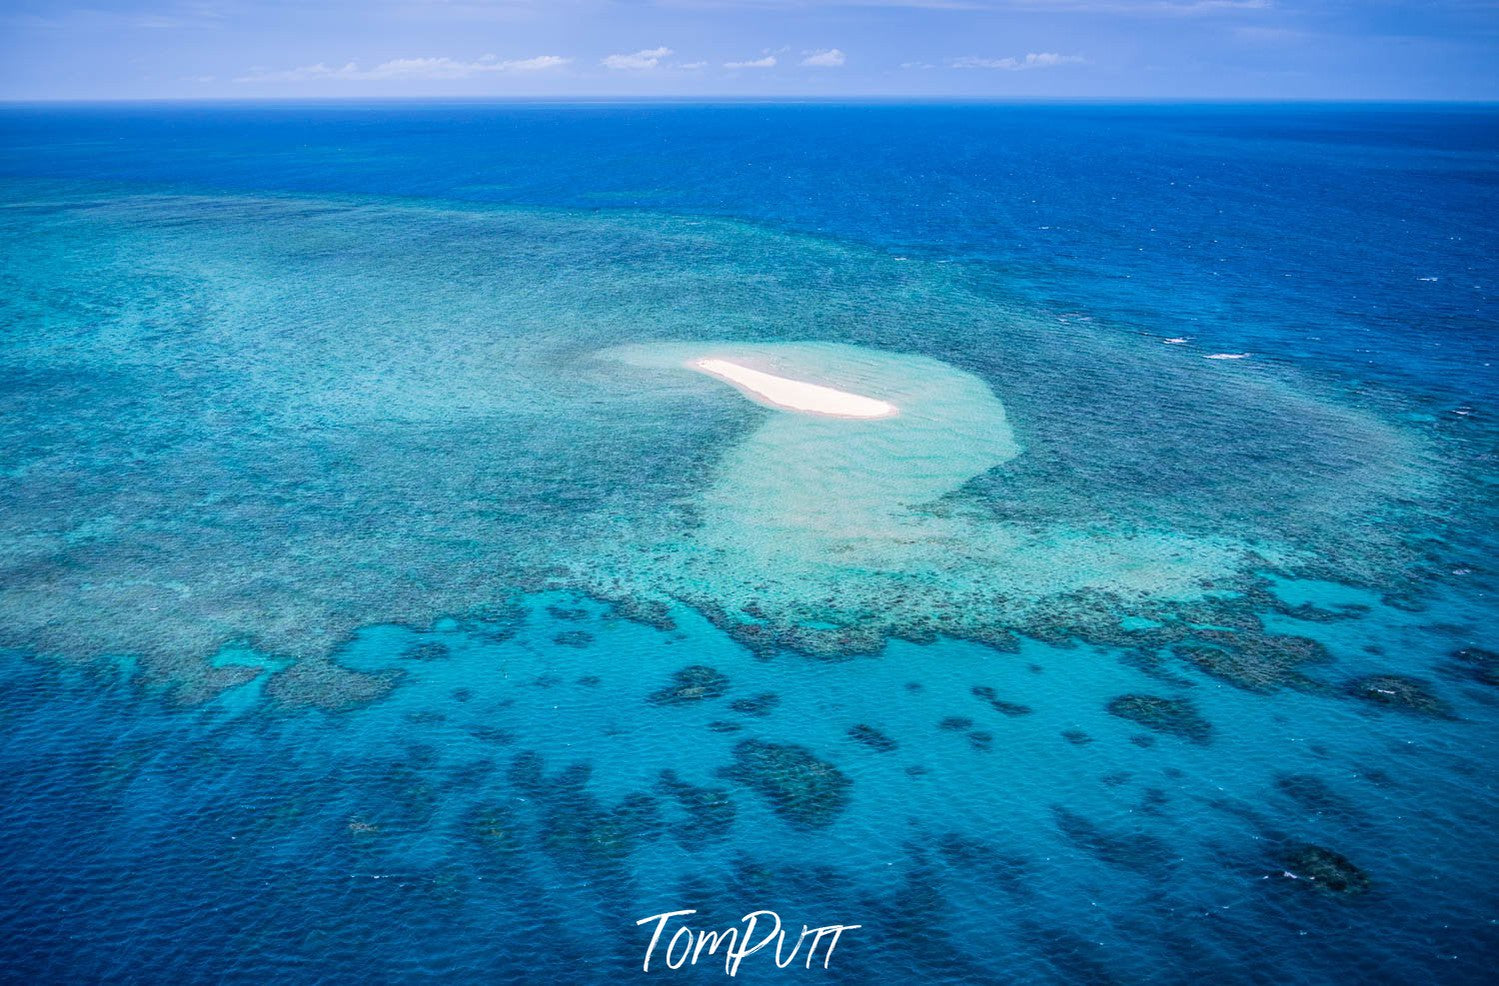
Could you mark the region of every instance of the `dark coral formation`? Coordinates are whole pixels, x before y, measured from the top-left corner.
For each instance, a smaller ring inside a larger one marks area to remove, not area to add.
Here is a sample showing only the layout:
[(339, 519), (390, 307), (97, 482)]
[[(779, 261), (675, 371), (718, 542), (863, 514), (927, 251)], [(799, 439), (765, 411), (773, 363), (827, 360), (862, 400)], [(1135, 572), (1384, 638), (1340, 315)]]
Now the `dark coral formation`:
[(693, 848), (706, 842), (721, 841), (730, 834), (736, 814), (736, 808), (726, 788), (696, 786), (681, 779), (670, 769), (661, 772), (657, 785), (658, 791), (664, 796), (674, 799), (687, 815), (687, 823), (674, 829), (677, 839), (684, 846)]
[(590, 795), (583, 794), (552, 806), (546, 815), (542, 844), (551, 855), (573, 861), (589, 868), (621, 862), (631, 854), (638, 845), (659, 835), (659, 804), (655, 798), (642, 794), (627, 795), (617, 807), (605, 807)]
[(867, 724), (858, 724), (849, 728), (847, 735), (852, 739), (878, 752), (892, 752), (898, 748), (897, 741), (880, 730)]
[(1131, 694), (1116, 698), (1108, 704), (1107, 710), (1110, 714), (1135, 722), (1152, 730), (1203, 745), (1211, 740), (1211, 724), (1198, 712), (1194, 703), (1187, 699), (1171, 699), (1141, 694)]
[(723, 776), (748, 787), (766, 799), (778, 815), (797, 827), (816, 828), (830, 825), (847, 807), (852, 783), (836, 766), (819, 758), (805, 747), (746, 739), (737, 744), (734, 750), (734, 765), (723, 770)]
[(1169, 866), (1173, 858), (1171, 847), (1165, 840), (1144, 832), (1116, 832), (1104, 829), (1086, 818), (1060, 806), (1053, 806), (1052, 811), (1060, 830), (1071, 842), (1105, 863), (1137, 871), (1159, 871)]
[(1363, 604), (1351, 603), (1336, 604), (1333, 608), (1323, 608), (1307, 603), (1291, 606), (1277, 601), (1274, 608), (1277, 613), (1305, 622), (1330, 623), (1356, 619), (1369, 613), (1371, 608)]
[(662, 831), (659, 800), (653, 796), (640, 793), (628, 795), (613, 807), (604, 804), (586, 788), (593, 772), (587, 764), (572, 764), (552, 777), (545, 775), (543, 758), (529, 750), (516, 756), (507, 774), (509, 782), (536, 804), (541, 824), (540, 846), (562, 866), (592, 873), (615, 872), (639, 845), (659, 837)]
[(1281, 773), (1276, 776), (1275, 785), (1278, 790), (1309, 812), (1349, 818), (1359, 816), (1359, 810), (1352, 801), (1335, 791), (1319, 778), (1308, 774)]
[(612, 606), (612, 612), (615, 617), (644, 625), (668, 633), (678, 627), (671, 614), (669, 606), (662, 601), (628, 596), (621, 598), (604, 600)]
[(1445, 676), (1458, 680), (1469, 681), (1493, 687), (1499, 687), (1499, 652), (1479, 647), (1467, 647), (1454, 652), (1451, 656), (1451, 660), (1440, 668)]
[(969, 744), (976, 750), (982, 752), (987, 752), (992, 749), (994, 738), (992, 734), (984, 731), (974, 730), (968, 734)]
[(736, 700), (730, 703), (730, 709), (739, 714), (757, 717), (766, 717), (780, 704), (780, 697), (773, 693), (762, 693), (753, 697)]
[(514, 638), (519, 630), (526, 622), (528, 614), (522, 605), (512, 600), (501, 602), (494, 602), (472, 607), (465, 612), (459, 620), (459, 629), (463, 632), (492, 643), (502, 643)]
[(962, 875), (976, 879), (989, 887), (1001, 888), (1010, 893), (1029, 893), (1034, 866), (1030, 860), (1006, 850), (1003, 846), (951, 831), (938, 838), (937, 853), (945, 863)]
[(1290, 850), (1283, 858), (1284, 874), (1324, 893), (1353, 896), (1368, 892), (1373, 884), (1366, 873), (1341, 854), (1316, 845), (1306, 844)]
[(546, 612), (556, 620), (574, 622), (586, 619), (589, 612), (584, 608), (566, 607), (554, 604), (546, 606)]
[(508, 854), (517, 852), (524, 848), (525, 843), (522, 837), (519, 822), (511, 808), (500, 804), (481, 804), (475, 806), (466, 813), (463, 824), (465, 828), (486, 851)]
[(168, 690), (169, 700), (176, 706), (195, 706), (210, 701), (224, 691), (246, 684), (260, 676), (264, 668), (242, 665), (205, 665), (191, 677), (185, 677), (174, 682)]
[(1309, 691), (1320, 691), (1326, 686), (1302, 672), (1304, 667), (1330, 663), (1331, 657), (1321, 644), (1309, 638), (1293, 636), (1242, 633), (1204, 630), (1196, 633), (1193, 641), (1175, 646), (1174, 654), (1208, 675), (1246, 690), (1267, 693), (1286, 687)]
[(950, 732), (964, 732), (970, 729), (974, 726), (974, 721), (970, 718), (959, 716), (951, 716), (945, 718), (938, 723), (938, 729)]
[(703, 665), (693, 665), (679, 670), (673, 674), (671, 684), (652, 693), (646, 700), (652, 705), (678, 705), (722, 697), (730, 686), (727, 677), (713, 668)]
[(509, 745), (515, 741), (515, 736), (510, 730), (486, 724), (480, 723), (468, 727), (468, 733), (482, 742), (498, 745)]
[(1089, 744), (1093, 742), (1093, 738), (1084, 731), (1077, 729), (1069, 729), (1060, 734), (1071, 744), (1080, 746)]
[(426, 641), (407, 648), (402, 655), (403, 659), (418, 661), (434, 661), (448, 659), (452, 654), (447, 644), (439, 641)]
[(772, 650), (784, 650), (823, 660), (841, 660), (859, 656), (871, 656), (879, 653), (886, 641), (876, 629), (860, 626), (851, 626), (828, 629), (793, 624), (767, 635), (763, 626), (757, 626), (759, 640), (763, 642), (768, 638)]
[(841, 660), (877, 654), (884, 646), (885, 637), (877, 628), (860, 624), (833, 626), (823, 626), (785, 620), (772, 623), (759, 620), (742, 620), (716, 605), (699, 601), (697, 607), (712, 624), (764, 661), (784, 651), (824, 660)]
[(558, 645), (583, 649), (591, 646), (594, 641), (594, 635), (584, 630), (570, 630), (557, 633), (552, 639), (554, 643)]
[(393, 690), (402, 674), (397, 671), (374, 673), (359, 672), (322, 660), (312, 659), (299, 662), (271, 677), (266, 686), (266, 695), (283, 706), (299, 708), (313, 707), (331, 711), (345, 711), (383, 697)]
[(996, 711), (1007, 716), (1014, 717), (1027, 715), (1032, 713), (1033, 709), (1025, 705), (1006, 701), (999, 698), (995, 689), (988, 686), (974, 686), (971, 691), (973, 695), (985, 701)]
[(1376, 674), (1357, 678), (1347, 682), (1343, 688), (1349, 695), (1367, 702), (1411, 714), (1440, 719), (1454, 718), (1451, 708), (1423, 679), (1393, 674)]
[(1166, 806), (1170, 803), (1170, 799), (1164, 790), (1156, 787), (1150, 787), (1145, 790), (1142, 796), (1141, 801), (1136, 810), (1143, 814), (1152, 815), (1164, 815)]

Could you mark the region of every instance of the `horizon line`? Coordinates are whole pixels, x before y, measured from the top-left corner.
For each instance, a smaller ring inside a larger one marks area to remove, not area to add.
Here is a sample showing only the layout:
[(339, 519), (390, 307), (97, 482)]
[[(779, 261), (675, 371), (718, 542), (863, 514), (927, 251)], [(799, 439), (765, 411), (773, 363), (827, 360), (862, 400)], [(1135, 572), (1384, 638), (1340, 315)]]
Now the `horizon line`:
[(1136, 105), (1433, 105), (1499, 106), (1499, 95), (1482, 97), (1407, 97), (1281, 96), (1273, 97), (1225, 96), (982, 96), (947, 94), (877, 93), (837, 95), (740, 94), (656, 95), (583, 94), (573, 95), (356, 95), (256, 96), (109, 96), (0, 97), (0, 107), (71, 105), (191, 104), (204, 105), (259, 104), (459, 103), (536, 104), (628, 104), (655, 103), (700, 104), (746, 103), (759, 104), (825, 104), (881, 102), (927, 104), (1041, 105), (1050, 104)]

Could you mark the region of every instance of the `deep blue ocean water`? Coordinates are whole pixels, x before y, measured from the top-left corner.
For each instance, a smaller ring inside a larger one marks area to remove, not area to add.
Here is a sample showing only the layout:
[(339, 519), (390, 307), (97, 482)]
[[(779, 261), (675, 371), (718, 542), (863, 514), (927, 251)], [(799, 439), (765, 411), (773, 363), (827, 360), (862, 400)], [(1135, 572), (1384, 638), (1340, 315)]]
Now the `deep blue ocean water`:
[[(0, 109), (0, 879), (0, 970), (17, 981), (604, 981), (640, 975), (648, 914), (696, 907), (698, 927), (725, 927), (763, 906), (793, 925), (854, 924), (825, 972), (746, 957), (740, 977), (932, 982), (1484, 982), (1499, 951), (1495, 615), (1499, 111), (1483, 106), (324, 104), (12, 106)], [(798, 431), (714, 382), (611, 360), (617, 346), (685, 345), (854, 346), (822, 367), (834, 379), (878, 383), (869, 351), (922, 379), (936, 359), (997, 396), (1019, 453), (965, 471), (976, 435), (927, 429), (913, 448), (864, 432)], [(776, 526), (792, 493), (858, 481), (816, 529)], [(797, 464), (829, 442), (852, 451), (835, 469)], [(723, 962), (666, 970), (651, 976), (715, 980)]]

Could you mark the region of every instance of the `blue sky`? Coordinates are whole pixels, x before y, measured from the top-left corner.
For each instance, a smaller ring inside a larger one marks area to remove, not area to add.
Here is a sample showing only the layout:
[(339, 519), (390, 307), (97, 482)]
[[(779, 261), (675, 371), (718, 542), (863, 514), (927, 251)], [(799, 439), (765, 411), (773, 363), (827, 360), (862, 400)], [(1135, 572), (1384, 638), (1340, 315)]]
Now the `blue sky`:
[(996, 98), (1336, 98), (1499, 99), (1499, 0), (738, 0), (0, 0), (0, 99), (472, 96), (517, 97), (765, 96), (814, 97), (903, 95)]

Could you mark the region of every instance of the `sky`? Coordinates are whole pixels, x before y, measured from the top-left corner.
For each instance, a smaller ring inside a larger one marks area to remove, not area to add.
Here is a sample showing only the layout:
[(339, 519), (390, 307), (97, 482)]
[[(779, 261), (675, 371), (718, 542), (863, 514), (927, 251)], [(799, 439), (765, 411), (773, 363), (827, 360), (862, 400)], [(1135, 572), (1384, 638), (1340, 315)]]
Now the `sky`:
[(1499, 99), (1499, 0), (81, 0), (0, 0), (0, 100), (468, 97), (513, 98), (819, 98), (907, 96), (1000, 99)]

